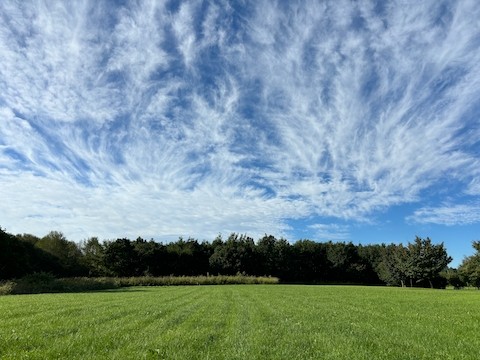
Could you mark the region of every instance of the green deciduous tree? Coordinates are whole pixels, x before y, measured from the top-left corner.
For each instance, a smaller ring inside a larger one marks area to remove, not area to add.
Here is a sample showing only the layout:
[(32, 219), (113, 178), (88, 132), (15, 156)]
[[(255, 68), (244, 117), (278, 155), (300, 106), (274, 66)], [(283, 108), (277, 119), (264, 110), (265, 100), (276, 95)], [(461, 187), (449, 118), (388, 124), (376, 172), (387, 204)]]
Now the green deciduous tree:
[(18, 278), (34, 272), (49, 272), (55, 274), (61, 274), (61, 267), (57, 258), (50, 254), (34, 246), (34, 244), (28, 241), (24, 241), (0, 228), (0, 280), (5, 279)]
[(35, 246), (56, 257), (63, 269), (63, 275), (68, 276), (75, 276), (84, 275), (88, 272), (82, 265), (82, 254), (80, 249), (76, 243), (67, 240), (63, 233), (56, 231), (51, 231), (51, 232), (36, 242)]
[(92, 237), (84, 242), (79, 246), (83, 255), (82, 263), (88, 270), (89, 276), (104, 276), (108, 274), (108, 272), (104, 264), (105, 247), (99, 241), (97, 237)]

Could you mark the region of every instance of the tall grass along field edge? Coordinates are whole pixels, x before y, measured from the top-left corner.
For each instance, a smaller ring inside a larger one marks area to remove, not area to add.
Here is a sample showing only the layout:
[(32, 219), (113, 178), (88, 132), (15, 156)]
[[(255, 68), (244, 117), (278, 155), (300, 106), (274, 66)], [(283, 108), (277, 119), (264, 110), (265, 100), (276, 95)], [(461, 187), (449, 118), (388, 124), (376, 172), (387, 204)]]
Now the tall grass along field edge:
[(173, 276), (155, 277), (151, 276), (133, 277), (88, 277), (62, 278), (58, 279), (49, 274), (41, 273), (26, 276), (17, 280), (6, 281), (0, 284), (0, 295), (46, 293), (91, 291), (136, 286), (169, 286), (192, 285), (223, 285), (246, 284), (279, 284), (279, 279), (275, 277), (259, 277), (243, 275), (228, 276), (220, 275), (196, 276)]

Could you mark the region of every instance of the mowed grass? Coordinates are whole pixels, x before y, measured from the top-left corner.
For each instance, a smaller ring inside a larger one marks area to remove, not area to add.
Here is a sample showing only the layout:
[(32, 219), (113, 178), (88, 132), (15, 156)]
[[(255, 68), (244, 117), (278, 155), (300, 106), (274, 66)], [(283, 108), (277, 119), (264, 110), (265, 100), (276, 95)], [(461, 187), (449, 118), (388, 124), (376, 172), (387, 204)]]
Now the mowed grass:
[(0, 296), (0, 359), (476, 359), (480, 358), (480, 291), (464, 291), (342, 286), (245, 285), (216, 286), (138, 287), (91, 293)]

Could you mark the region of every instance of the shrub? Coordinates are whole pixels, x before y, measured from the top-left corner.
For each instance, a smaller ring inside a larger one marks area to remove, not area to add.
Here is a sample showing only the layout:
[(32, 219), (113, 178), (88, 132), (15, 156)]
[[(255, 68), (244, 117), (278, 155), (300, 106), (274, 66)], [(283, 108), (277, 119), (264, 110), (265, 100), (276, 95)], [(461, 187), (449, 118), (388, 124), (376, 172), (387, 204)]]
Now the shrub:
[(55, 278), (53, 274), (42, 272), (27, 275), (16, 281), (11, 293), (18, 294), (22, 294), (41, 293), (50, 292), (54, 291), (56, 286), (55, 282)]
[(150, 276), (138, 277), (131, 277), (115, 278), (115, 280), (120, 287), (138, 286), (167, 286), (190, 285), (211, 285), (234, 284), (277, 284), (280, 279), (273, 277), (258, 277), (243, 275), (240, 274), (235, 276), (227, 276), (223, 275), (211, 276), (176, 276), (154, 277)]
[(8, 295), (12, 294), (15, 284), (13, 281), (7, 281), (3, 282), (0, 282), (0, 296), (3, 295)]
[(135, 277), (122, 277), (118, 278), (110, 277), (101, 277), (91, 278), (87, 277), (65, 278), (56, 279), (54, 276), (48, 273), (35, 273), (24, 277), (18, 280), (5, 282), (0, 284), (0, 295), (17, 294), (51, 293), (66, 292), (79, 292), (112, 289), (123, 287), (146, 286), (168, 286), (191, 285), (212, 285), (235, 284), (278, 284), (280, 279), (273, 277), (258, 277), (239, 274), (235, 276), (218, 275), (216, 276), (175, 276), (155, 277), (151, 276)]
[(447, 268), (447, 269), (443, 271), (440, 275), (444, 278), (445, 278), (448, 284), (456, 289), (460, 289), (464, 287), (466, 285), (462, 275), (460, 273), (457, 269), (451, 268)]
[(74, 278), (62, 278), (57, 280), (57, 289), (63, 292), (76, 292), (91, 291), (111, 289), (118, 288), (119, 284), (115, 280), (114, 278), (100, 277), (96, 278), (80, 277)]

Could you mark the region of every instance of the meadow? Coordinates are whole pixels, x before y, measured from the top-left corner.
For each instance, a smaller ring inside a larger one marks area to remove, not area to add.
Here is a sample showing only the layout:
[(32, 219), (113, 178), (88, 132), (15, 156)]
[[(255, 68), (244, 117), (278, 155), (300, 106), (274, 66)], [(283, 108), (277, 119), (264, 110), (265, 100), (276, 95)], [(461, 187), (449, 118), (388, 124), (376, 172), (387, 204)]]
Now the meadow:
[(18, 295), (0, 297), (0, 359), (478, 359), (480, 352), (480, 291), (466, 291), (349, 286), (257, 285), (223, 285), (215, 286), (135, 287), (86, 293)]

